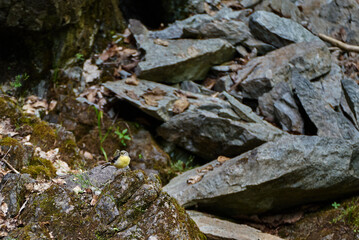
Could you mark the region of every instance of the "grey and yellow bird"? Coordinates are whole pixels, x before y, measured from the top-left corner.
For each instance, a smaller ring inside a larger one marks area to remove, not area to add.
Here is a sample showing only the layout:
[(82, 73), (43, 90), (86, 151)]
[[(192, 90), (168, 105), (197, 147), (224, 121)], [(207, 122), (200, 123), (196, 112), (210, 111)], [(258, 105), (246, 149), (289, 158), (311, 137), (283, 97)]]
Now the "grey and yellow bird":
[(118, 169), (127, 167), (129, 164), (131, 159), (129, 156), (128, 152), (124, 150), (121, 150), (121, 151), (117, 149), (114, 154), (112, 159), (111, 159), (110, 163), (106, 163), (102, 168), (104, 168), (109, 165), (112, 164)]
[(111, 161), (116, 168), (124, 168), (128, 166), (130, 162), (131, 158), (129, 156), (128, 152), (124, 150), (120, 151), (121, 150), (116, 150), (116, 151), (113, 157), (112, 161)]

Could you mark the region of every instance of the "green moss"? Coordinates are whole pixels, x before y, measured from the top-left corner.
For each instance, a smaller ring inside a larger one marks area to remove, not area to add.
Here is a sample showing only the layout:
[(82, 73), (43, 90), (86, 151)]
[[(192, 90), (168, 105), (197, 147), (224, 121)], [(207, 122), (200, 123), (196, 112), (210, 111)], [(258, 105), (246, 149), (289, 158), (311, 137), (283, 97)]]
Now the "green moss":
[(34, 144), (40, 147), (41, 147), (42, 150), (47, 151), (51, 149), (56, 141), (57, 135), (54, 129), (47, 124), (46, 122), (42, 121), (33, 126), (33, 133), (32, 133), (30, 141)]
[(68, 163), (70, 167), (74, 167), (80, 165), (81, 162), (79, 162), (81, 159), (79, 155), (77, 145), (75, 141), (71, 139), (66, 139), (61, 145), (59, 149), (59, 153), (63, 156), (63, 160)]
[(56, 176), (56, 170), (51, 161), (50, 161), (46, 159), (35, 157), (33, 157), (30, 161), (29, 165), (28, 167), (21, 170), (22, 173), (27, 173), (29, 174), (34, 178), (40, 177), (48, 179), (52, 178)]
[(343, 204), (343, 208), (340, 209), (340, 215), (333, 219), (333, 223), (342, 222), (348, 225), (352, 228), (354, 232), (359, 232), (359, 200), (357, 199), (353, 199), (351, 202), (347, 202)]
[(0, 99), (0, 116), (4, 116), (10, 118), (10, 119), (13, 124), (16, 123), (18, 118), (22, 116), (21, 112), (19, 108), (16, 104), (16, 102), (9, 97), (7, 96), (1, 96)]

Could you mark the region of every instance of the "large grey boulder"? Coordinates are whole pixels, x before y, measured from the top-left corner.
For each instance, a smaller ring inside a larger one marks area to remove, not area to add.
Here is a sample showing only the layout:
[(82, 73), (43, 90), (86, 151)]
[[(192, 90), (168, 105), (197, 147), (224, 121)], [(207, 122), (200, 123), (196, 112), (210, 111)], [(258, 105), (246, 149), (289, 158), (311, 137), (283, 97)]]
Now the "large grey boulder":
[(298, 23), (286, 18), (282, 18), (275, 14), (270, 12), (262, 11), (256, 11), (250, 18), (249, 25), (252, 34), (257, 38), (278, 48), (294, 43), (304, 42), (321, 41), (318, 37), (315, 36)]
[(221, 164), (215, 160), (202, 167), (188, 171), (173, 179), (164, 187), (165, 191), (175, 198), (185, 207), (195, 206), (199, 209), (232, 217), (278, 211), (298, 205), (314, 202), (337, 199), (348, 194), (356, 192), (359, 186), (359, 165), (358, 144), (346, 140), (314, 136), (303, 136), (285, 135), (278, 139), (267, 143), (253, 150), (226, 161)]
[(249, 70), (258, 64), (253, 71), (240, 85), (242, 87), (245, 97), (256, 99), (260, 96), (269, 91), (278, 83), (288, 81), (293, 70), (299, 71), (301, 74), (309, 80), (315, 79), (330, 71), (332, 60), (327, 46), (322, 42), (312, 42), (308, 43), (304, 42), (302, 43), (292, 44), (288, 46), (275, 50), (264, 56), (253, 59), (245, 66), (245, 68), (237, 72), (237, 78), (239, 79), (244, 75), (249, 72)]
[(232, 157), (254, 148), (283, 134), (283, 132), (267, 123), (262, 120), (261, 122), (248, 121), (248, 116), (244, 115), (240, 121), (230, 119), (222, 113), (217, 114), (207, 111), (201, 107), (193, 111), (188, 111), (173, 117), (168, 121), (160, 126), (157, 130), (158, 134), (166, 140), (182, 147), (189, 151), (206, 159), (210, 160), (222, 155)]

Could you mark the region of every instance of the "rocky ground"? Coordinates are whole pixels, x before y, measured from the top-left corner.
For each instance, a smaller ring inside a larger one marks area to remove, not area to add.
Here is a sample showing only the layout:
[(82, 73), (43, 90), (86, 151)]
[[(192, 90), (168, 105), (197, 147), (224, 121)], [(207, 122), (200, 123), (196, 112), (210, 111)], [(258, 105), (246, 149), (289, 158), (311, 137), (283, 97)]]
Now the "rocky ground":
[[(7, 239), (296, 239), (319, 240), (358, 239), (359, 223), (358, 199), (359, 175), (359, 122), (358, 118), (359, 106), (359, 3), (355, 0), (334, 1), (266, 0), (209, 0), (189, 1), (180, 5), (174, 1), (158, 4), (164, 17), (149, 17), (129, 1), (105, 1), (100, 4), (89, 1), (72, 5), (27, 5), (21, 0), (0, 4), (0, 32), (16, 38), (16, 33), (30, 33), (13, 55), (8, 49), (0, 59), (4, 69), (0, 109), (1, 182), (0, 187), (0, 237)], [(132, 158), (129, 168), (118, 170), (112, 166), (103, 167), (117, 149), (126, 149)], [(24, 16), (29, 12), (43, 12), (32, 19)], [(72, 39), (85, 39), (74, 47)], [(44, 45), (53, 46), (39, 53)], [(9, 49), (14, 50), (17, 45), (12, 43)], [(45, 18), (53, 14), (52, 22)], [(88, 9), (96, 9), (91, 16)], [(38, 40), (38, 46), (30, 44)]]

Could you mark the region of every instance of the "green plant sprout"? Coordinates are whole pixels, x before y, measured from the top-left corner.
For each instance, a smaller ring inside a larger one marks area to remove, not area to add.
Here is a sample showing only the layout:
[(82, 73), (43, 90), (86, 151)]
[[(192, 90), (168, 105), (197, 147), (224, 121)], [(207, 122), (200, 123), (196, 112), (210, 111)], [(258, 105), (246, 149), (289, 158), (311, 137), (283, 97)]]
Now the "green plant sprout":
[(79, 60), (83, 61), (84, 59), (84, 55), (80, 53), (76, 53), (75, 57), (76, 57), (77, 60)]
[(192, 169), (196, 167), (196, 166), (193, 165), (194, 156), (190, 156), (186, 162), (184, 162), (180, 160), (178, 160), (174, 162), (170, 161), (171, 168), (173, 171), (178, 173), (179, 172), (181, 173)]
[(340, 204), (335, 202), (333, 204), (332, 202), (332, 207), (335, 207), (333, 208), (338, 209), (339, 206), (340, 208)]
[(125, 129), (121, 132), (119, 129), (119, 127), (117, 127), (116, 131), (114, 133), (118, 136), (120, 141), (123, 146), (127, 146), (125, 140), (131, 140), (131, 137), (127, 134), (128, 130), (127, 128)]
[[(357, 202), (355, 201), (350, 202), (352, 203), (348, 203), (343, 206), (340, 211), (340, 215), (332, 220), (332, 223), (343, 222), (344, 224), (348, 224), (353, 230), (355, 233), (359, 231), (359, 206)], [(341, 204), (336, 204), (336, 202), (335, 201), (332, 205), (335, 209), (336, 207), (333, 206), (337, 206)]]
[(15, 75), (15, 80), (10, 83), (11, 87), (15, 88), (15, 89), (20, 87), (22, 86), (22, 82), (27, 80), (29, 77), (30, 76), (26, 73), (22, 75), (20, 74), (16, 76)]
[(100, 141), (100, 149), (104, 156), (106, 161), (108, 161), (107, 153), (106, 152), (103, 147), (103, 143), (106, 139), (110, 132), (112, 128), (111, 126), (103, 137), (102, 132), (102, 124), (103, 112), (95, 107), (94, 108), (96, 113), (97, 119), (98, 128)]

